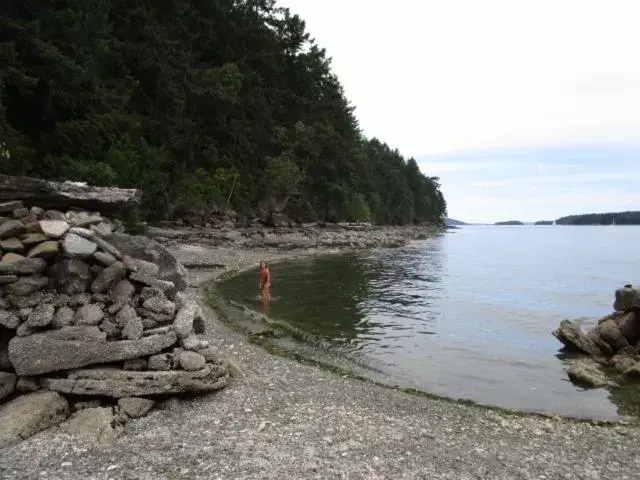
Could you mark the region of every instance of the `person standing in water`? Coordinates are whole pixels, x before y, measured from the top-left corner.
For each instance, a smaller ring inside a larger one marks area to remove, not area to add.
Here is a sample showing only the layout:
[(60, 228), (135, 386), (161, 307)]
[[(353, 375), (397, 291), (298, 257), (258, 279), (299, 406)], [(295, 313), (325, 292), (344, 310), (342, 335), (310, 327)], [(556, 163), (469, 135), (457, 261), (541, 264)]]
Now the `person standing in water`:
[(260, 263), (260, 275), (259, 286), (261, 297), (263, 304), (267, 304), (271, 298), (270, 292), (271, 284), (271, 275), (270, 270), (266, 262), (262, 261)]

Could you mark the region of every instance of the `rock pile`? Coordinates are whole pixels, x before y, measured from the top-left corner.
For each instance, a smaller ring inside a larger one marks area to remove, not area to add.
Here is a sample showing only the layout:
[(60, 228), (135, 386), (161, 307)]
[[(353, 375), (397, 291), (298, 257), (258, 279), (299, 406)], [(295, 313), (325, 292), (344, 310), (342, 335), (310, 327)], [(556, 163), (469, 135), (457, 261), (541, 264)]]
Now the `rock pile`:
[(26, 206), (21, 200), (0, 203), (0, 402), (9, 402), (0, 406), (0, 447), (48, 426), (41, 423), (29, 424), (24, 433), (10, 421), (26, 412), (34, 418), (48, 418), (55, 423), (69, 414), (68, 401), (88, 396), (113, 405), (117, 400), (120, 418), (131, 418), (149, 410), (156, 396), (210, 391), (225, 387), (228, 377), (228, 367), (217, 360), (207, 342), (199, 338), (205, 327), (202, 313), (196, 302), (186, 294), (182, 268), (164, 248), (150, 239), (115, 233), (122, 230), (121, 225), (96, 213), (74, 210), (63, 212)]
[(617, 385), (618, 378), (640, 378), (640, 286), (626, 285), (615, 292), (614, 313), (601, 318), (593, 329), (584, 334), (578, 323), (563, 320), (553, 334), (562, 343), (568, 351), (583, 354), (583, 357), (590, 358), (593, 362), (585, 362), (583, 358), (574, 362), (568, 372), (569, 377), (578, 383), (596, 387)]

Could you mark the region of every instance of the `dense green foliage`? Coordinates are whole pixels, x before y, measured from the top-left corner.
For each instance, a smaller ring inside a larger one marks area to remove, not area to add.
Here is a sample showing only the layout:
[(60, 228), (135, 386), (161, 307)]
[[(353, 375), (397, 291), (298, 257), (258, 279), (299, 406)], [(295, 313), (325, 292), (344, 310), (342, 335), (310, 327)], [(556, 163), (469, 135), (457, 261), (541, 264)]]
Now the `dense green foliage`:
[(143, 188), (144, 192), (143, 214), (155, 218), (172, 218), (199, 211), (206, 213), (230, 207), (246, 215), (283, 210), (297, 219), (360, 220), (398, 224), (441, 221), (447, 208), (436, 177), (424, 177), (413, 158), (408, 161), (381, 141), (364, 139), (352, 110), (323, 50), (306, 34), (304, 21), (269, 0), (169, 0), (152, 2), (139, 0), (60, 0), (53, 3), (33, 0), (3, 0), (0, 11), (0, 173), (85, 181), (96, 184)]
[(613, 224), (620, 225), (640, 225), (640, 211), (627, 211), (625, 212), (601, 213), (574, 215), (562, 217), (556, 220), (556, 225), (609, 225)]

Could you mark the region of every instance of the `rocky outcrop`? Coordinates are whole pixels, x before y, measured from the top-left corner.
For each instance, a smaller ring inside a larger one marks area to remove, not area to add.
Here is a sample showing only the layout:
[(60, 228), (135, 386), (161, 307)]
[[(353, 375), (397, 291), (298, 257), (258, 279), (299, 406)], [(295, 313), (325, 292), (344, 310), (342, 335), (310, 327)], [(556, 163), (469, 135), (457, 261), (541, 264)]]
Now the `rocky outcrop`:
[(636, 377), (640, 369), (640, 287), (628, 285), (615, 291), (614, 312), (600, 319), (595, 327), (585, 333), (579, 323), (563, 320), (553, 334), (564, 346), (565, 350), (590, 357), (591, 361), (580, 358), (574, 360), (567, 374), (574, 382), (593, 387), (614, 386), (618, 383), (609, 377), (622, 376), (628, 378)]
[[(122, 430), (114, 427), (148, 412), (158, 396), (214, 391), (226, 386), (230, 371), (225, 363), (218, 361), (206, 342), (197, 335), (204, 333), (203, 315), (195, 300), (185, 293), (184, 268), (162, 245), (148, 238), (123, 234), (121, 223), (97, 212), (49, 210), (8, 197), (0, 177), (0, 198), (12, 200), (0, 204), (0, 402), (8, 402), (0, 410), (0, 425), (12, 425), (0, 431), (0, 443), (8, 444), (58, 422), (71, 412), (64, 395), (95, 396), (97, 404), (74, 416), (68, 427), (69, 431), (87, 432), (96, 429), (98, 441), (115, 438)], [(136, 195), (111, 189), (101, 190), (96, 200), (96, 189), (56, 185), (45, 187), (36, 182), (29, 184), (33, 195), (26, 198), (47, 199), (45, 205), (63, 206), (66, 198), (71, 205), (117, 205), (134, 201)], [(7, 415), (21, 415), (27, 420), (10, 423)], [(12, 192), (24, 193), (25, 183), (19, 180)], [(34, 414), (27, 418), (24, 413), (32, 401)], [(43, 398), (51, 403), (49, 409), (42, 407)], [(122, 400), (116, 408), (112, 407), (114, 399)]]
[(20, 177), (0, 175), (0, 202), (5, 205), (0, 207), (0, 215), (4, 212), (14, 212), (22, 207), (21, 202), (26, 202), (39, 208), (63, 209), (72, 207), (81, 209), (108, 212), (118, 211), (140, 202), (141, 192), (135, 189), (125, 189), (110, 187), (97, 187), (75, 182), (56, 182), (28, 177)]

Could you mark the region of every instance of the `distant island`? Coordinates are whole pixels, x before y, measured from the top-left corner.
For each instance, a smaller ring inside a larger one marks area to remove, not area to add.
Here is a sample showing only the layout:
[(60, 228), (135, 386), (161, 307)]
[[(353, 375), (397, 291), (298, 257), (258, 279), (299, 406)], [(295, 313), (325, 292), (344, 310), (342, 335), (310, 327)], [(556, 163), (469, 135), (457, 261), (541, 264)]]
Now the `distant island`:
[(516, 220), (511, 220), (509, 221), (497, 222), (493, 225), (524, 225), (524, 223), (520, 221)]
[(562, 217), (556, 220), (556, 225), (640, 225), (640, 211), (626, 211), (624, 212), (597, 213), (577, 215), (573, 215)]
[(554, 222), (552, 221), (546, 220), (542, 220), (534, 223), (534, 225), (553, 225)]
[(446, 217), (445, 220), (445, 225), (448, 226), (453, 226), (468, 225), (467, 223), (454, 219)]

